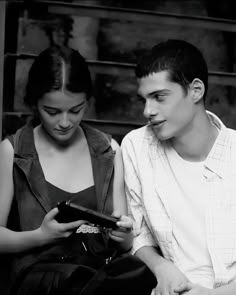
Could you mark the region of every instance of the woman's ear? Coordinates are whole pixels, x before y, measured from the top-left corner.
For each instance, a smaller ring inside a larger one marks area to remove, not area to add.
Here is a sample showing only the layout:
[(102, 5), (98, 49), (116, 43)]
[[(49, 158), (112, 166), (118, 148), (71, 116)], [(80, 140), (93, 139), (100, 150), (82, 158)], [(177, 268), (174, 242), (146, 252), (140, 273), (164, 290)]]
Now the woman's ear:
[(201, 101), (203, 97), (205, 92), (205, 86), (201, 79), (195, 78), (192, 82), (191, 84), (192, 94), (193, 101), (196, 103), (200, 102), (200, 99)]
[(38, 108), (36, 105), (32, 105), (34, 106), (31, 106), (31, 110), (34, 116), (38, 116), (39, 115)]
[(92, 96), (88, 98), (86, 103), (86, 107), (84, 115), (87, 118), (94, 118), (92, 117), (96, 116), (95, 103), (95, 98)]

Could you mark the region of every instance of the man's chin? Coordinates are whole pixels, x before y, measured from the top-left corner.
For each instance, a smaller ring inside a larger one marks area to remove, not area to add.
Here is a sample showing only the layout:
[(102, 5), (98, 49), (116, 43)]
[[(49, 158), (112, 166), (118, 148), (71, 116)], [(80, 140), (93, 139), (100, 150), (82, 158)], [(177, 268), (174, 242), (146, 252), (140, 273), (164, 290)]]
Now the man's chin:
[(155, 130), (154, 128), (153, 131), (155, 135), (158, 139), (158, 140), (163, 141), (168, 140), (172, 137), (171, 136), (163, 132)]

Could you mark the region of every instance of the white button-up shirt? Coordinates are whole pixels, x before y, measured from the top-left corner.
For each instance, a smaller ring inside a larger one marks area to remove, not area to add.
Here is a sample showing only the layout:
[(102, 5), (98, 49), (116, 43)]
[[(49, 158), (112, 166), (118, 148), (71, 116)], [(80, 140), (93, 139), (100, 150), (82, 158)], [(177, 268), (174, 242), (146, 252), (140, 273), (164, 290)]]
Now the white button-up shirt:
[[(165, 258), (170, 260), (174, 263), (181, 269), (181, 261), (177, 260), (175, 256), (173, 244), (173, 226), (170, 216), (170, 211), (168, 207), (167, 196), (175, 194), (176, 189), (176, 183), (171, 172), (169, 164), (165, 152), (165, 142), (160, 142), (154, 134), (150, 127), (146, 126), (132, 131), (126, 135), (122, 142), (122, 148), (125, 170), (125, 180), (127, 197), (131, 213), (135, 221), (134, 234), (133, 254), (143, 246), (159, 246)], [(209, 253), (212, 261), (214, 276), (214, 288), (231, 282), (236, 281), (236, 131), (226, 128), (220, 120), (212, 113), (208, 113), (210, 119), (220, 130), (217, 138), (205, 162), (204, 169), (204, 175), (207, 180), (208, 193), (207, 191), (209, 205), (206, 209), (206, 236)]]

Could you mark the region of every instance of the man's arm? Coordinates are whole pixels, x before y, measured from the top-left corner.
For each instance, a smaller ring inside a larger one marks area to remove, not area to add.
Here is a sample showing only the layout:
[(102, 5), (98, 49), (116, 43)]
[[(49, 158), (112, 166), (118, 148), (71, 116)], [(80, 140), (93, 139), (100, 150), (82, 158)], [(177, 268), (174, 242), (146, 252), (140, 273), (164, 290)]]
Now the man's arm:
[(151, 270), (155, 275), (157, 279), (158, 283), (156, 290), (156, 294), (174, 294), (174, 289), (181, 284), (185, 284), (189, 281), (184, 274), (170, 261), (161, 256), (156, 248), (148, 246), (139, 249), (135, 254), (143, 261), (144, 261)]
[(154, 241), (153, 236), (147, 224), (144, 216), (145, 212), (144, 213), (143, 203), (142, 186), (139, 175), (138, 162), (138, 157), (134, 146), (135, 144), (129, 138), (125, 137), (121, 144), (123, 158), (124, 168), (125, 190), (127, 201), (128, 201), (129, 213), (132, 217), (134, 221), (134, 228), (133, 232), (135, 237), (133, 243), (132, 253), (136, 252), (140, 248), (144, 246), (156, 246), (156, 242)]
[(177, 288), (176, 287), (175, 292), (180, 293), (186, 295), (235, 295), (236, 293), (236, 283), (231, 283), (227, 285), (225, 285), (215, 289), (209, 289), (201, 286), (197, 284), (193, 284), (189, 282), (185, 283), (184, 283)]
[(213, 290), (212, 295), (235, 295), (236, 293), (236, 283), (230, 283), (230, 284), (217, 288)]
[(140, 157), (137, 154), (135, 143), (129, 138), (125, 137), (121, 145), (123, 157), (125, 174), (125, 186), (130, 212), (134, 220), (134, 240), (132, 252), (145, 262), (155, 275), (159, 284), (156, 289), (156, 295), (163, 294), (170, 295), (174, 294), (173, 288), (182, 283), (187, 281), (186, 277), (177, 269), (173, 263), (167, 260), (160, 255), (157, 250), (157, 244), (153, 237), (151, 230), (148, 225), (144, 216), (148, 214), (143, 207), (143, 202), (142, 183), (140, 182), (138, 166), (138, 161)]

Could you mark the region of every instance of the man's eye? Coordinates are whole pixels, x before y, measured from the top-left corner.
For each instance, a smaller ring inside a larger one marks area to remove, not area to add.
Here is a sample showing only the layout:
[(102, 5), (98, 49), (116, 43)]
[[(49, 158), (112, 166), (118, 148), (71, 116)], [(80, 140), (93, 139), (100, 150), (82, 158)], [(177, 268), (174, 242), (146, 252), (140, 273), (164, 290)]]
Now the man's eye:
[(143, 103), (143, 105), (146, 101), (143, 97), (139, 96), (137, 96), (137, 101)]
[(166, 95), (156, 95), (155, 98), (158, 102), (159, 100), (159, 102), (164, 100), (165, 96)]

